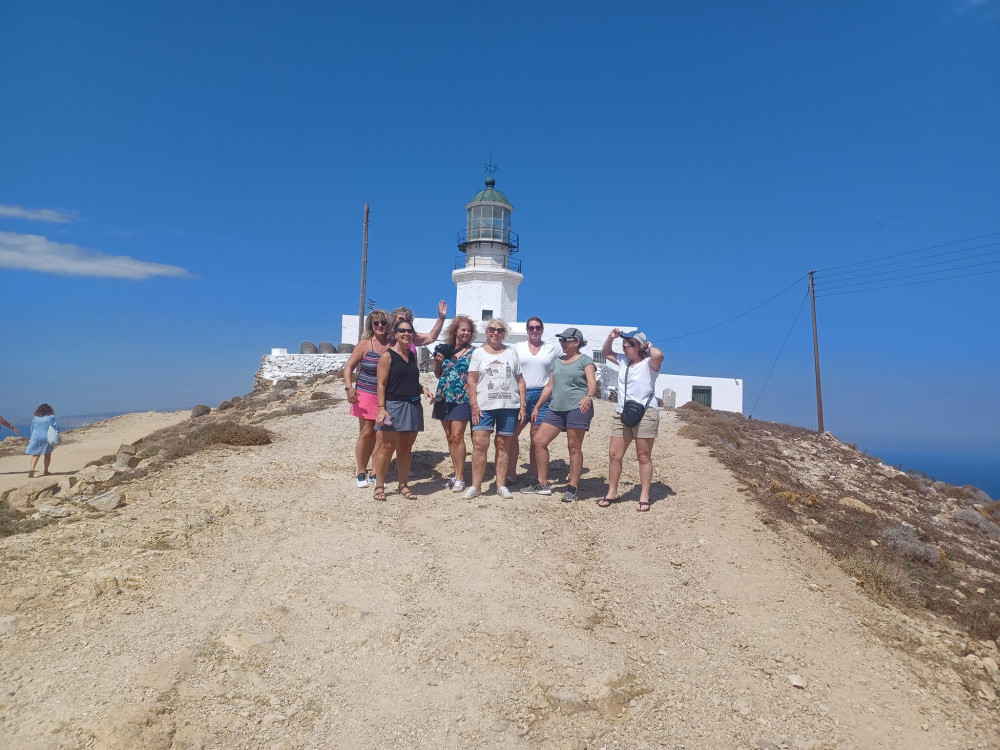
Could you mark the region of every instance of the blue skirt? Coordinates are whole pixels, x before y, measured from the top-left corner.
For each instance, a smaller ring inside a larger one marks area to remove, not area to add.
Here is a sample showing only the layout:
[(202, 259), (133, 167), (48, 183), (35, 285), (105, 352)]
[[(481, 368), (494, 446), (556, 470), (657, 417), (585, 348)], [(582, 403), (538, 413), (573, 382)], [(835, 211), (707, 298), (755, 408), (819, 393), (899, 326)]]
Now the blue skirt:
[(26, 450), (26, 455), (44, 455), (52, 453), (54, 447), (46, 439), (33, 436), (30, 440)]
[(376, 422), (375, 427), (376, 431), (419, 432), (424, 430), (424, 419), (422, 403), (418, 400), (413, 402), (407, 401), (387, 401), (386, 408), (392, 424), (381, 425)]

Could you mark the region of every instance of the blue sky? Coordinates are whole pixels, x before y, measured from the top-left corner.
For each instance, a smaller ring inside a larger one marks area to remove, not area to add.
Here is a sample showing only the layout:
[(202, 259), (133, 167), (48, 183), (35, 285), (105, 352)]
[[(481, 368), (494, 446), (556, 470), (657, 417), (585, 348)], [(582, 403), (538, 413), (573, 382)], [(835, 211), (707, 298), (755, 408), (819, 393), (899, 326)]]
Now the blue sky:
[[(19, 417), (48, 400), (63, 414), (211, 405), (249, 389), (263, 352), (339, 337), (341, 313), (357, 311), (362, 204), (372, 204), (368, 296), (384, 307), (406, 304), (429, 317), (438, 298), (455, 299), (450, 275), (467, 200), (482, 186), (484, 161), (498, 163), (497, 186), (512, 200), (525, 277), (520, 292), (520, 314), (581, 323), (636, 320), (664, 347), (668, 371), (745, 378), (745, 409), (750, 412), (804, 296), (804, 282), (743, 318), (701, 334), (669, 340), (740, 314), (816, 269), (821, 292), (837, 267), (1000, 232), (1000, 0), (905, 0), (870, 3), (709, 2), (488, 4), (180, 2), (165, 4), (14, 1), (0, 4), (0, 288), (2, 295), (0, 413)], [(826, 428), (861, 446), (1000, 453), (1000, 394), (996, 296), (1000, 253), (971, 259), (965, 278), (818, 299)], [(816, 425), (808, 302), (798, 318), (753, 416)], [(903, 257), (944, 261), (937, 253), (1000, 241), (1000, 235)], [(957, 257), (998, 251), (995, 244)]]

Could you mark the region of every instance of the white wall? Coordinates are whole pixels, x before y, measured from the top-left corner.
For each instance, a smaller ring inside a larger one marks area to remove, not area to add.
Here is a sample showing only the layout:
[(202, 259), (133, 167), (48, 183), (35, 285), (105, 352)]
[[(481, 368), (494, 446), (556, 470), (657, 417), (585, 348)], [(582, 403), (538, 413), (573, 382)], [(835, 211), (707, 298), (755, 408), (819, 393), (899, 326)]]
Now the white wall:
[(697, 386), (710, 387), (712, 391), (711, 396), (711, 405), (713, 409), (742, 413), (743, 407), (743, 383), (741, 379), (667, 374), (662, 372), (657, 378), (655, 391), (657, 398), (662, 398), (663, 389), (670, 388), (676, 392), (676, 408), (692, 400), (692, 387)]
[(523, 275), (502, 268), (492, 269), (479, 266), (453, 270), (452, 278), (457, 287), (456, 304), (452, 312), (468, 315), (478, 321), (484, 309), (492, 310), (495, 317), (511, 320), (517, 318), (517, 289), (523, 279)]

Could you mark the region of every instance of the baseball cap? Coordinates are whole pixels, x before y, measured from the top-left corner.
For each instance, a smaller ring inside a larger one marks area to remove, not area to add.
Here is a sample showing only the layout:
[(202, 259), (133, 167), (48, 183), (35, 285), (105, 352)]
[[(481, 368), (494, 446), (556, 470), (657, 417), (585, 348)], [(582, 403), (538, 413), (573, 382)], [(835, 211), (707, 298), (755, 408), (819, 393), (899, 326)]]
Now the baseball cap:
[(639, 345), (643, 349), (647, 347), (649, 342), (645, 333), (639, 330), (632, 330), (634, 331), (623, 332), (620, 334), (623, 339), (631, 339), (637, 341)]
[(562, 339), (574, 339), (578, 341), (581, 346), (586, 345), (586, 341), (581, 331), (577, 328), (573, 327), (569, 327), (561, 333), (557, 334), (557, 338)]

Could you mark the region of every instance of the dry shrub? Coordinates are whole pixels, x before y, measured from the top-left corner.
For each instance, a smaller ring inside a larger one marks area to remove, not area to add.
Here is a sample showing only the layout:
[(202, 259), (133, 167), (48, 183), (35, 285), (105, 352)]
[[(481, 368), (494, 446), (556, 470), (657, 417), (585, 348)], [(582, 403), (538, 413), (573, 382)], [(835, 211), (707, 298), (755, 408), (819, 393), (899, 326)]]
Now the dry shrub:
[(874, 599), (880, 602), (912, 606), (920, 603), (920, 598), (905, 570), (897, 563), (880, 554), (870, 553), (866, 555), (853, 555), (840, 563), (846, 573), (858, 580), (860, 586)]
[(196, 418), (207, 415), (212, 411), (211, 408), (203, 404), (199, 404), (192, 408), (191, 418)]
[(885, 529), (882, 533), (883, 538), (904, 557), (915, 560), (925, 562), (931, 565), (937, 565), (940, 561), (940, 551), (935, 545), (919, 540), (916, 531), (911, 527), (900, 524)]
[(221, 421), (206, 425), (197, 432), (197, 439), (207, 445), (224, 444), (234, 446), (249, 446), (266, 445), (271, 443), (270, 433), (265, 429), (257, 426), (241, 424), (231, 421)]
[(317, 391), (312, 393), (310, 397), (311, 400), (326, 400), (334, 398), (331, 394), (323, 391)]
[(218, 405), (217, 408), (218, 411), (224, 411), (233, 408), (234, 405), (232, 401), (228, 400), (225, 400)]
[(987, 519), (975, 509), (966, 507), (953, 512), (953, 516), (956, 520), (963, 521), (971, 525), (976, 527), (989, 534), (996, 537), (1000, 537), (1000, 526)]
[(29, 532), (47, 525), (55, 519), (34, 519), (16, 509), (12, 508), (4, 497), (0, 502), (0, 537), (4, 537)]
[(29, 441), (29, 438), (11, 435), (0, 441), (0, 457), (23, 454)]

